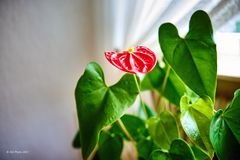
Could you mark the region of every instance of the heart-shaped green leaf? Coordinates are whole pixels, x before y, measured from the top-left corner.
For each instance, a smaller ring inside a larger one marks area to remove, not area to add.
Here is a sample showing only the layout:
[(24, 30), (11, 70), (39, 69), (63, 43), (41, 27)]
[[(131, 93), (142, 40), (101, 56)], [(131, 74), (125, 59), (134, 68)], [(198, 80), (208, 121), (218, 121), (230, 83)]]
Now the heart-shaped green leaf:
[(235, 91), (234, 97), (231, 103), (227, 109), (224, 114), (224, 118), (227, 124), (233, 133), (236, 138), (237, 138), (239, 144), (240, 142), (240, 89), (236, 90), (238, 91)]
[(213, 105), (211, 100), (209, 97), (203, 98), (199, 98), (196, 102), (192, 102), (189, 97), (185, 96), (182, 96), (180, 104), (181, 114), (180, 118), (182, 126), (185, 132), (192, 141), (197, 145), (207, 152), (208, 152), (209, 157), (212, 158), (213, 156), (213, 150), (209, 137), (209, 129), (211, 121), (213, 114)]
[(132, 74), (125, 74), (114, 86), (109, 87), (105, 84), (103, 72), (100, 66), (93, 62), (88, 64), (84, 73), (80, 78), (77, 84), (75, 92), (75, 96), (76, 100), (78, 117), (80, 126), (80, 136), (83, 156), (85, 160), (94, 148), (98, 141), (99, 133), (103, 127), (110, 125), (122, 116), (127, 108), (131, 106), (135, 100), (138, 94), (138, 90)]
[(74, 148), (81, 148), (80, 134), (80, 130), (79, 132), (78, 130), (73, 140), (72, 145)]
[(151, 90), (155, 89), (156, 90), (165, 97), (172, 103), (176, 105), (177, 106), (179, 106), (180, 102), (180, 98), (183, 96), (186, 91), (185, 89), (185, 85), (182, 81), (171, 68), (170, 71), (165, 88), (162, 94), (161, 92), (161, 88), (163, 84), (164, 78), (166, 74), (168, 66), (167, 62), (164, 68), (162, 68), (160, 67), (158, 63), (157, 63), (153, 70), (145, 75), (144, 78), (141, 83), (141, 89), (144, 90)]
[(173, 24), (167, 23), (160, 26), (159, 31), (159, 42), (165, 58), (172, 68), (188, 87), (198, 94), (201, 97), (206, 95), (210, 97), (214, 103), (215, 99), (216, 83), (217, 67), (216, 46), (213, 40), (213, 32), (211, 22), (207, 14), (203, 11), (196, 11), (192, 16), (190, 21), (189, 30), (185, 38), (181, 38), (178, 34), (177, 28)]
[[(137, 117), (132, 115), (127, 114), (121, 117), (122, 122), (133, 139), (137, 141), (137, 140), (145, 138), (148, 134), (148, 132), (144, 121), (141, 119)], [(128, 140), (128, 139), (125, 134), (122, 130), (117, 122), (115, 122), (110, 130), (110, 132), (121, 135), (123, 137)]]
[(195, 158), (190, 146), (183, 140), (179, 139), (177, 139), (172, 142), (170, 149), (168, 153), (163, 151), (160, 149), (153, 151), (150, 157), (150, 160), (195, 160)]
[(102, 131), (100, 135), (99, 142), (99, 146), (98, 150), (97, 155), (100, 160), (108, 160), (106, 159), (113, 160), (120, 160), (121, 155), (123, 147), (123, 141), (122, 137), (116, 134), (110, 133), (111, 132)]
[(148, 124), (149, 132), (154, 141), (157, 145), (163, 149), (168, 150), (173, 140), (179, 138), (179, 132), (176, 120), (170, 112), (164, 111), (163, 113), (162, 111), (158, 117), (153, 117), (148, 120)]
[(239, 140), (240, 116), (240, 90), (237, 90), (233, 99), (231, 103), (224, 113), (221, 109), (214, 116), (211, 123), (210, 132), (210, 138), (213, 145), (215, 151), (217, 155), (220, 160), (240, 159), (240, 144)]

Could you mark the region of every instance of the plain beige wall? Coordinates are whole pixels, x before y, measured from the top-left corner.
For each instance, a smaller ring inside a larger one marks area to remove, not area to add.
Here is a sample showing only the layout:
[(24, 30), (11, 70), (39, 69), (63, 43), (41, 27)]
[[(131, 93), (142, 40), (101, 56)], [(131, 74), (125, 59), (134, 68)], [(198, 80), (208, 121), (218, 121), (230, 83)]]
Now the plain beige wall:
[[(91, 59), (93, 31), (92, 32), (91, 3), (87, 0), (1, 0), (0, 3), (0, 159), (49, 160), (70, 160), (79, 159), (79, 152), (71, 147), (71, 142), (77, 128), (75, 103), (74, 98), (74, 89), (77, 81), (87, 63)], [(25, 151), (29, 152), (25, 154), (11, 153), (5, 153), (8, 151)]]

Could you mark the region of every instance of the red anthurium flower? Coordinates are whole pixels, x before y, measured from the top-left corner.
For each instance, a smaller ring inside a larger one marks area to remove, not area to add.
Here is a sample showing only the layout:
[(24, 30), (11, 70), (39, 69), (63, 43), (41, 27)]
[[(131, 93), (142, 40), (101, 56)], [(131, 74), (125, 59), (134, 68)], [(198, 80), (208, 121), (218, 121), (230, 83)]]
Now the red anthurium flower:
[(137, 73), (146, 73), (152, 70), (156, 63), (156, 57), (155, 53), (148, 48), (143, 46), (136, 46), (136, 47), (128, 49), (128, 51), (118, 52), (105, 52), (105, 55), (108, 61), (116, 67), (121, 70), (125, 72), (136, 74)]

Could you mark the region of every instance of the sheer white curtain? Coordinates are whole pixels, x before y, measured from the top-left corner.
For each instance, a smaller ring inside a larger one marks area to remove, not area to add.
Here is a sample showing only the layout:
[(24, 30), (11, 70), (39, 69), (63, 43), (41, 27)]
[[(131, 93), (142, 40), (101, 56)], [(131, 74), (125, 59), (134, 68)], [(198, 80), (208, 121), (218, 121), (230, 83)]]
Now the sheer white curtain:
[[(157, 53), (158, 57), (160, 58), (162, 54), (158, 42), (158, 29), (161, 24), (166, 22), (170, 22), (174, 24), (178, 27), (180, 35), (183, 36), (188, 30), (188, 24), (190, 17), (196, 10), (201, 9), (209, 13), (214, 27), (215, 32), (222, 29), (225, 25), (225, 30), (229, 31), (232, 28), (225, 24), (234, 18), (234, 16), (239, 15), (240, 7), (240, 0), (231, 0), (227, 1), (221, 0), (104, 0), (100, 1), (96, 0), (93, 3), (94, 37), (94, 49), (95, 47), (94, 55), (98, 61), (102, 61), (102, 55), (104, 51), (119, 49), (120, 50), (125, 50), (133, 46), (140, 45), (144, 45), (150, 48)], [(109, 68), (109, 66), (103, 61), (102, 63)]]

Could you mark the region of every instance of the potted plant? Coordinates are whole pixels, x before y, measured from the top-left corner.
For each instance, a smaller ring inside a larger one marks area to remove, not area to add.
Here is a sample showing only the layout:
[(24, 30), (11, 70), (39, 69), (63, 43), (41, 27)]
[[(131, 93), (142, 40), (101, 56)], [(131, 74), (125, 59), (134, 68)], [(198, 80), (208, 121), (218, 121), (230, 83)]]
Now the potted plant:
[[(240, 159), (240, 90), (236, 91), (230, 104), (225, 110), (214, 111), (217, 76), (217, 58), (216, 45), (213, 39), (213, 31), (211, 22), (209, 16), (203, 11), (199, 10), (194, 13), (190, 20), (188, 34), (183, 39), (179, 36), (177, 28), (172, 23), (167, 23), (160, 25), (158, 34), (160, 46), (164, 56), (162, 61), (157, 62), (155, 54), (148, 47), (137, 46), (126, 51), (120, 52), (105, 52), (105, 56), (109, 62), (119, 69), (127, 73), (115, 84), (108, 87), (104, 80), (104, 73), (100, 66), (94, 62), (89, 63), (79, 80), (75, 92), (78, 119), (80, 128), (73, 141), (73, 146), (82, 149), (83, 159), (120, 159), (124, 145), (123, 141), (130, 141), (136, 149), (138, 159), (163, 160), (203, 160), (212, 159), (217, 157), (221, 160), (235, 160)], [(158, 99), (155, 106), (150, 107), (145, 104), (140, 93), (146, 90), (150, 90), (158, 93)], [(138, 95), (141, 101), (138, 114), (126, 114), (126, 111), (135, 101)], [(174, 112), (166, 107), (162, 101), (167, 101), (175, 106)], [(144, 74), (144, 78), (140, 80), (138, 73)], [(165, 63), (164, 67), (160, 66), (159, 63)]]

